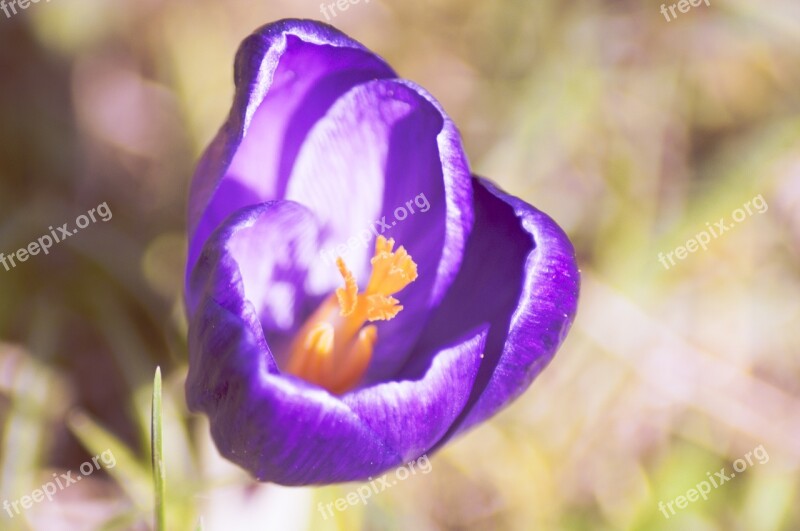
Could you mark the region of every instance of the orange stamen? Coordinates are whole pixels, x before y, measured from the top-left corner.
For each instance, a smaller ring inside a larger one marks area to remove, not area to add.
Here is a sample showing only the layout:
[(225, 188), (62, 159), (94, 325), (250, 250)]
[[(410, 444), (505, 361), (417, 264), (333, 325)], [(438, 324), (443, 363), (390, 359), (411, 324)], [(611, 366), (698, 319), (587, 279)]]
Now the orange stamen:
[(394, 240), (379, 236), (376, 241), (375, 253), (371, 261), (372, 271), (366, 290), (359, 294), (355, 277), (340, 257), (336, 260), (337, 267), (344, 281), (344, 287), (338, 288), (335, 293), (326, 298), (300, 329), (290, 348), (287, 371), (338, 394), (344, 393), (357, 385), (368, 368), (377, 339), (377, 329), (375, 325), (363, 326), (368, 322), (393, 319), (404, 307), (392, 295), (402, 290), (418, 277), (417, 266), (402, 246), (393, 252)]

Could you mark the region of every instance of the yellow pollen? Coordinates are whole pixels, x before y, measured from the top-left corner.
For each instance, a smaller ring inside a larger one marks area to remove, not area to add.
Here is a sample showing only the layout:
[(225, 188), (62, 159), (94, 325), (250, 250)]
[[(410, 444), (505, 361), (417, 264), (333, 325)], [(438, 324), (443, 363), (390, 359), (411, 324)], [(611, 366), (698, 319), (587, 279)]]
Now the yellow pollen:
[(371, 260), (372, 270), (366, 290), (359, 294), (356, 279), (341, 257), (337, 258), (336, 264), (345, 284), (326, 298), (301, 327), (290, 348), (287, 368), (288, 372), (327, 389), (335, 394), (342, 394), (358, 384), (368, 367), (377, 338), (377, 329), (375, 325), (364, 325), (368, 322), (393, 319), (404, 307), (393, 296), (417, 278), (417, 265), (402, 246), (393, 252), (395, 240), (377, 236), (374, 256)]

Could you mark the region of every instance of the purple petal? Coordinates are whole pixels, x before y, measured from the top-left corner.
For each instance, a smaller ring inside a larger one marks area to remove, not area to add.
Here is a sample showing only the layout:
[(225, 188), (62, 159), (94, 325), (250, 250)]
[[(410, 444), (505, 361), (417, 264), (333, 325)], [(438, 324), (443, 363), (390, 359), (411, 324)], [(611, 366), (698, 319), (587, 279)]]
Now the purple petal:
[(429, 95), (418, 87), (393, 80), (378, 80), (359, 85), (341, 97), (311, 131), (301, 150), (285, 196), (311, 208), (324, 228), (320, 260), (312, 265), (307, 288), (311, 296), (327, 295), (342, 283), (333, 261), (336, 255), (342, 256), (364, 289), (370, 274), (369, 259), (372, 255), (376, 233), (393, 238), (407, 249), (419, 266), (419, 279), (397, 295), (406, 309), (393, 321), (378, 323), (378, 345), (370, 369), (370, 381), (382, 380), (400, 367), (427, 319), (429, 311), (438, 304), (456, 275), (472, 220), (470, 173), (457, 130)]
[(281, 376), (270, 362), (271, 355), (258, 326), (251, 326), (255, 317), (252, 311), (239, 314), (230, 312), (208, 296), (201, 303), (190, 325), (190, 368), (186, 385), (187, 402), (191, 410), (205, 412), (209, 417), (212, 436), (222, 455), (246, 469), (258, 479), (289, 485), (347, 481), (376, 469), (387, 468), (400, 461), (400, 456), (376, 437), (340, 400), (321, 389), (294, 378)]
[(519, 199), (504, 193), (486, 180), (475, 178), (473, 182), (475, 195), (475, 227), (468, 242), (461, 270), (448, 295), (431, 319), (416, 349), (415, 356), (401, 373), (405, 377), (415, 377), (429, 365), (431, 357), (425, 353), (448, 345), (474, 330), (489, 328), (483, 362), (468, 404), (459, 419), (442, 442), (493, 415), (523, 392), (551, 359), (566, 336), (576, 312), (579, 287), (579, 274), (573, 248), (564, 232), (546, 215)]
[(444, 436), (461, 413), (468, 400), (482, 361), (481, 356), (485, 348), (486, 330), (476, 330), (474, 335), (465, 338), (460, 342), (438, 352), (427, 372), (420, 379), (378, 384), (344, 396), (343, 401), (390, 447), (396, 449), (403, 461), (417, 458), (428, 451)]
[(245, 302), (253, 307), (264, 329), (287, 332), (299, 326), (298, 320), (308, 313), (309, 302), (305, 288), (309, 265), (315, 258), (319, 231), (317, 218), (305, 206), (289, 201), (281, 201), (261, 204), (243, 209), (235, 215), (210, 238), (191, 278), (189, 314), (193, 313), (199, 297), (210, 296), (221, 302), (226, 301), (223, 305), (232, 311), (239, 311)]
[(394, 77), (395, 73), (381, 59), (358, 43), (332, 27), (314, 21), (284, 20), (263, 27), (243, 42), (237, 54), (235, 73), (236, 91), (233, 106), (228, 119), (200, 161), (190, 192), (189, 221), (190, 246), (188, 263), (190, 272), (206, 238), (223, 220), (240, 207), (283, 197), (287, 181), (299, 149), (309, 130), (340, 96), (354, 86), (371, 79)]

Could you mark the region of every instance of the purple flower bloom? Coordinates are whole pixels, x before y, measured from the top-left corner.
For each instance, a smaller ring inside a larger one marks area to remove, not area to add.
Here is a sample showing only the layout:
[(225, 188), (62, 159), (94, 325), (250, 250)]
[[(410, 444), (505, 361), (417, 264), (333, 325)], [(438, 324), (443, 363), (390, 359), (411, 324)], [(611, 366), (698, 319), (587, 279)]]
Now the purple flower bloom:
[(552, 357), (566, 335), (576, 310), (579, 280), (573, 248), (562, 230), (546, 215), (481, 178), (472, 176), (455, 126), (437, 102), (422, 88), (398, 77), (382, 59), (332, 27), (312, 21), (285, 20), (265, 26), (242, 42), (235, 64), (236, 92), (230, 116), (200, 161), (190, 192), (186, 304), (189, 316), (189, 372), (185, 390), (190, 409), (208, 414), (213, 438), (221, 453), (262, 480), (288, 485), (319, 484), (365, 479), (436, 449), (457, 434), (490, 417), (522, 393)]

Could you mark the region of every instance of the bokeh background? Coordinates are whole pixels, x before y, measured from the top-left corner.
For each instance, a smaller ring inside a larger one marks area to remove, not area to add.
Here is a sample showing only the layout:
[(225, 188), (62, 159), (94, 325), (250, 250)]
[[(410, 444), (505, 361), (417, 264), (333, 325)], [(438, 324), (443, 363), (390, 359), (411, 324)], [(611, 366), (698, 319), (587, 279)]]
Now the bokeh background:
[[(362, 0), (330, 21), (386, 58), (402, 74), (433, 92), (460, 127), (474, 169), (553, 216), (574, 240), (583, 274), (582, 299), (574, 328), (558, 355), (525, 395), (499, 415), (431, 457), (431, 473), (414, 475), (362, 504), (323, 520), (316, 507), (344, 496), (358, 485), (295, 489), (257, 484), (215, 454), (205, 419), (187, 413), (182, 388), (186, 372), (185, 322), (181, 300), (186, 194), (194, 163), (227, 114), (233, 92), (232, 65), (237, 44), (260, 24), (286, 17), (325, 19), (317, 2), (290, 0), (55, 0), (34, 4), (9, 19), (0, 12), (0, 252), (9, 253), (105, 201), (114, 219), (90, 227), (0, 276), (0, 500), (14, 500), (109, 448), (118, 462), (14, 518), (0, 511), (0, 530), (150, 529), (152, 505), (149, 460), (149, 396), (156, 365), (164, 369), (169, 529), (242, 530), (800, 530), (800, 89), (800, 4), (795, 0), (713, 0), (667, 22), (658, 2), (526, 0)], [(668, 502), (760, 445), (770, 456), (667, 520), (658, 510), (658, 501)], [(667, 253), (760, 194), (769, 206), (667, 270), (659, 263), (658, 252)]]

